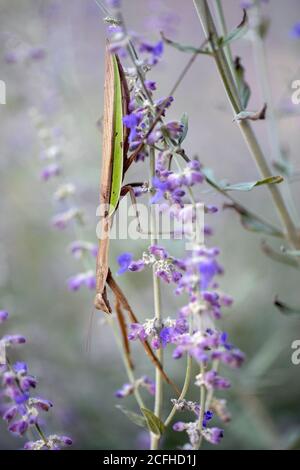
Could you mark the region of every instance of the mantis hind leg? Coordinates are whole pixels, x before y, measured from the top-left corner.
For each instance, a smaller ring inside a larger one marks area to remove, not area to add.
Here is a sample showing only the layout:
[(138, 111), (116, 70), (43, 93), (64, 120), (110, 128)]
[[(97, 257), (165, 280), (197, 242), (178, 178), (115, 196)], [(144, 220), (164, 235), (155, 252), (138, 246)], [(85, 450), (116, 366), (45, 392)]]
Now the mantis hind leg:
[(127, 325), (125, 319), (124, 312), (123, 312), (121, 303), (118, 297), (116, 295), (115, 304), (115, 309), (119, 325), (122, 338), (124, 352), (129, 366), (132, 371), (134, 368), (133, 361), (131, 356), (131, 352), (130, 343), (128, 337), (128, 332)]
[[(128, 312), (130, 320), (134, 323), (139, 323), (139, 321), (128, 302), (126, 297), (123, 293), (121, 289), (116, 282), (113, 277), (109, 269), (107, 280), (109, 286), (124, 309)], [(146, 353), (156, 368), (158, 368), (162, 376), (167, 383), (172, 386), (172, 387), (178, 396), (180, 395), (180, 391), (176, 385), (168, 376), (164, 370), (160, 362), (157, 358), (148, 342), (149, 341), (144, 341), (140, 340), (143, 346)]]

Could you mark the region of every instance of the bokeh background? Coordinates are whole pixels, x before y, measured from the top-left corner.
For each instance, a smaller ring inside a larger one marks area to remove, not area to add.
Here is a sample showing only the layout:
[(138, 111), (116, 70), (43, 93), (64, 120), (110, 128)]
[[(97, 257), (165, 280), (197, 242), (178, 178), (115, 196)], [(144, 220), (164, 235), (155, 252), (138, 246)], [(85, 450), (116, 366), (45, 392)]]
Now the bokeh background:
[[(67, 288), (67, 279), (82, 269), (66, 248), (75, 237), (71, 227), (59, 232), (51, 226), (51, 218), (58, 210), (52, 196), (58, 185), (57, 180), (41, 182), (40, 173), (44, 165), (39, 135), (30, 116), (33, 109), (38, 111), (62, 154), (65, 181), (76, 185), (76, 204), (85, 211), (84, 237), (94, 243), (101, 157), (101, 135), (99, 127), (103, 103), (103, 72), (105, 33), (101, 12), (93, 0), (0, 0), (0, 78), (7, 84), (7, 104), (0, 106), (1, 175), (0, 276), (1, 307), (10, 311), (11, 319), (3, 329), (24, 334), (28, 344), (13, 355), (29, 362), (31, 372), (39, 377), (39, 394), (53, 400), (54, 407), (47, 417), (47, 429), (73, 436), (75, 449), (124, 449), (145, 447), (145, 435), (114, 406), (118, 403), (112, 394), (126, 379), (119, 353), (109, 327), (103, 323), (101, 312), (94, 316), (91, 332), (92, 344), (88, 353), (86, 346), (94, 294), (86, 288), (72, 294)], [(299, 271), (268, 259), (260, 250), (261, 236), (244, 231), (233, 211), (221, 211), (209, 220), (215, 232), (209, 243), (220, 246), (225, 275), (221, 280), (221, 287), (235, 298), (235, 302), (222, 321), (223, 328), (230, 333), (232, 341), (246, 353), (247, 361), (243, 369), (232, 373), (232, 391), (226, 394), (233, 417), (220, 449), (265, 449), (294, 446), (300, 431), (300, 367), (291, 363), (291, 343), (300, 337), (300, 318), (283, 316), (272, 306), (275, 295), (299, 307)], [(234, 182), (256, 180), (257, 170), (235, 125), (213, 62), (209, 58), (199, 57), (177, 92), (169, 117), (177, 120), (185, 110), (189, 115), (189, 135), (186, 141), (187, 153), (199, 155), (202, 162), (213, 169), (218, 178)], [(266, 40), (270, 85), (276, 107), (291, 106), (291, 80), (300, 79), (299, 64), (300, 40), (291, 39), (290, 30), (300, 18), (299, 0), (273, 0), (264, 6), (264, 16), (270, 19), (270, 29)], [(125, 18), (130, 29), (142, 32), (151, 40), (158, 40), (160, 30), (184, 43), (200, 45), (203, 35), (191, 1), (128, 0), (123, 2)], [(151, 283), (147, 273), (120, 278), (120, 283), (141, 318), (152, 317)], [(158, 84), (157, 97), (166, 96), (188, 57), (180, 52), (166, 48), (163, 60), (150, 75)], [(258, 109), (263, 101), (253, 58), (252, 42), (246, 39), (233, 44), (234, 53), (242, 57), (252, 92), (249, 109)], [(288, 116), (279, 121), (280, 142), (299, 171), (299, 116)], [(266, 189), (262, 187), (253, 192), (237, 194), (239, 200), (274, 223), (279, 224)], [(122, 251), (142, 252), (143, 242), (114, 241), (111, 252), (112, 268), (116, 270), (116, 255)], [(239, 0), (225, 0), (227, 24), (231, 28), (240, 22), (241, 9)], [(18, 449), (23, 443), (8, 433), (3, 420), (0, 424), (0, 449)], [(175, 315), (181, 299), (174, 299), (171, 288), (163, 287), (164, 315)], [(254, 124), (262, 147), (271, 160), (265, 121)], [(169, 372), (179, 384), (183, 379), (184, 363), (168, 360)], [(137, 371), (153, 376), (153, 370), (147, 360), (139, 359)], [(166, 448), (182, 444), (184, 435), (166, 436)], [(222, 206), (223, 199), (210, 191), (205, 196), (210, 202)], [(131, 170), (128, 180), (141, 179), (142, 165)], [(299, 185), (296, 179), (291, 187), (299, 212)], [(133, 410), (134, 402), (129, 398), (124, 404)], [(279, 249), (280, 242), (270, 240), (271, 245)], [(174, 249), (179, 253), (183, 246), (178, 243)], [(139, 344), (134, 349), (139, 358)]]

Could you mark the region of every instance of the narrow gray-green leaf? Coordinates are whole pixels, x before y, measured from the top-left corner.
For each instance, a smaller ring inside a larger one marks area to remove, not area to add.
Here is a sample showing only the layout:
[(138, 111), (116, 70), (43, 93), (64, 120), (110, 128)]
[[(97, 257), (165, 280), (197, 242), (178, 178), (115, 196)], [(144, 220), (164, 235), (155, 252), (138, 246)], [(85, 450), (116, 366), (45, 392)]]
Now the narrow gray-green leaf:
[(267, 184), (277, 184), (282, 182), (283, 180), (282, 176), (270, 176), (270, 177), (260, 180), (252, 182), (244, 182), (231, 185), (225, 185), (223, 189), (226, 191), (249, 191), (256, 187)]
[(180, 121), (183, 127), (181, 135), (179, 139), (178, 138), (178, 143), (181, 144), (184, 140), (186, 137), (188, 130), (188, 115), (185, 111), (182, 116)]
[(282, 239), (284, 238), (284, 234), (278, 229), (266, 221), (263, 220), (244, 208), (239, 206), (238, 204), (233, 203), (231, 204), (224, 204), (224, 208), (234, 209), (240, 216), (240, 220), (243, 227), (247, 230), (253, 232), (260, 233)]
[(241, 63), (240, 57), (236, 57), (234, 64), (238, 90), (241, 101), (241, 103), (244, 110), (247, 106), (251, 95), (251, 91), (250, 88), (248, 84), (245, 80), (245, 70)]
[(265, 254), (273, 260), (278, 262), (296, 268), (294, 269), (299, 269), (300, 267), (298, 262), (294, 259), (282, 253), (275, 250), (269, 245), (264, 241), (263, 243), (262, 241), (262, 249)]
[(147, 422), (148, 427), (151, 432), (159, 436), (163, 434), (164, 430), (164, 425), (162, 421), (150, 410), (145, 408), (141, 408), (141, 410), (144, 415)]
[(137, 413), (127, 409), (121, 405), (116, 405), (116, 408), (120, 410), (122, 413), (128, 417), (130, 421), (137, 425), (141, 427), (147, 428), (147, 421), (144, 416), (141, 415)]
[(168, 38), (162, 33), (161, 32), (161, 36), (164, 42), (169, 45), (182, 52), (197, 54), (212, 55), (208, 48), (203, 48), (203, 46), (198, 48), (194, 46), (181, 44)]
[(208, 183), (217, 189), (223, 191), (249, 191), (256, 187), (266, 184), (277, 184), (282, 182), (283, 180), (282, 176), (271, 176), (258, 181), (250, 182), (244, 182), (230, 185), (222, 182), (218, 182), (214, 176), (213, 171), (207, 168), (201, 169), (204, 174)]
[(249, 24), (247, 12), (244, 8), (243, 13), (243, 18), (240, 24), (226, 35), (225, 37), (221, 37), (219, 40), (219, 46), (222, 46), (227, 45), (236, 40), (241, 38), (241, 37), (245, 35), (248, 30), (248, 22)]
[(274, 301), (274, 304), (276, 307), (282, 314), (287, 315), (295, 315), (293, 314), (299, 315), (300, 313), (300, 308), (296, 308), (289, 306), (278, 299), (278, 297), (276, 297)]

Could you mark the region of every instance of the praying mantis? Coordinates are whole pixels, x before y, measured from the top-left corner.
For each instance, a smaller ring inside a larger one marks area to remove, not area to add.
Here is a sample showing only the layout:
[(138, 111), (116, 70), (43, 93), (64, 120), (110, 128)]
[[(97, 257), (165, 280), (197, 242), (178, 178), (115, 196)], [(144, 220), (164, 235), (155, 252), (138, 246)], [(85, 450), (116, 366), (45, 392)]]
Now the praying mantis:
[[(131, 322), (138, 323), (138, 319), (134, 313), (126, 297), (112, 275), (109, 265), (109, 259), (110, 231), (114, 212), (118, 209), (118, 205), (121, 197), (129, 193), (133, 196), (133, 186), (141, 183), (122, 186), (125, 173), (134, 161), (134, 155), (128, 156), (128, 132), (123, 123), (123, 116), (128, 113), (129, 93), (124, 71), (117, 55), (110, 52), (107, 44), (105, 62), (104, 103), (103, 125), (102, 164), (100, 190), (100, 204), (104, 209), (102, 216), (101, 231), (96, 266), (96, 293), (94, 304), (96, 309), (111, 315), (112, 309), (107, 294), (107, 285), (115, 296), (115, 308), (122, 337), (124, 350), (130, 367), (133, 368), (127, 332), (127, 327), (123, 310), (127, 312)], [(160, 371), (165, 381), (175, 389), (177, 395), (179, 395), (178, 389), (171, 379), (166, 374), (161, 364), (147, 341), (141, 341), (146, 352), (152, 362)]]

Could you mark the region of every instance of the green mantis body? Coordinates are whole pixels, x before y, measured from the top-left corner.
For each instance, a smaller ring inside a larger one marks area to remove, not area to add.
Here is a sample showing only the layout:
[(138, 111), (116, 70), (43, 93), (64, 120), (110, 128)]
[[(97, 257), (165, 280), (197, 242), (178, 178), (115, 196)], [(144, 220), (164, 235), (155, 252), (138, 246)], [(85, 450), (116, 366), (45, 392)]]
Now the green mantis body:
[[(113, 277), (109, 267), (109, 246), (110, 240), (109, 235), (112, 222), (112, 216), (117, 209), (121, 195), (133, 190), (129, 185), (122, 187), (125, 172), (134, 161), (131, 155), (128, 159), (128, 133), (123, 123), (123, 116), (128, 113), (129, 93), (123, 69), (117, 56), (110, 53), (107, 48), (106, 54), (105, 73), (104, 96), (102, 163), (100, 190), (100, 203), (104, 210), (102, 216), (101, 233), (97, 258), (96, 271), (96, 294), (94, 302), (95, 308), (109, 314), (112, 310), (107, 295), (107, 285), (111, 289), (115, 297), (115, 308), (123, 340), (124, 351), (131, 366), (132, 364), (128, 339), (126, 322), (124, 317), (123, 310), (127, 311), (130, 321), (138, 324), (138, 320), (125, 296)], [(165, 381), (173, 387), (178, 396), (179, 392), (176, 386), (166, 374), (147, 341), (142, 341), (144, 349), (152, 362), (160, 371)]]
[(109, 235), (113, 214), (117, 207), (119, 202), (125, 169), (125, 162), (128, 150), (127, 135), (127, 131), (122, 122), (123, 115), (127, 112), (129, 97), (129, 93), (123, 71), (120, 63), (116, 55), (111, 55), (108, 50), (106, 54), (105, 73), (104, 96), (103, 132), (102, 165), (100, 191), (100, 203), (102, 210), (102, 222), (96, 270), (96, 295), (94, 304), (97, 309), (111, 314), (111, 308), (107, 297), (106, 286), (109, 275), (108, 257), (110, 240)]

